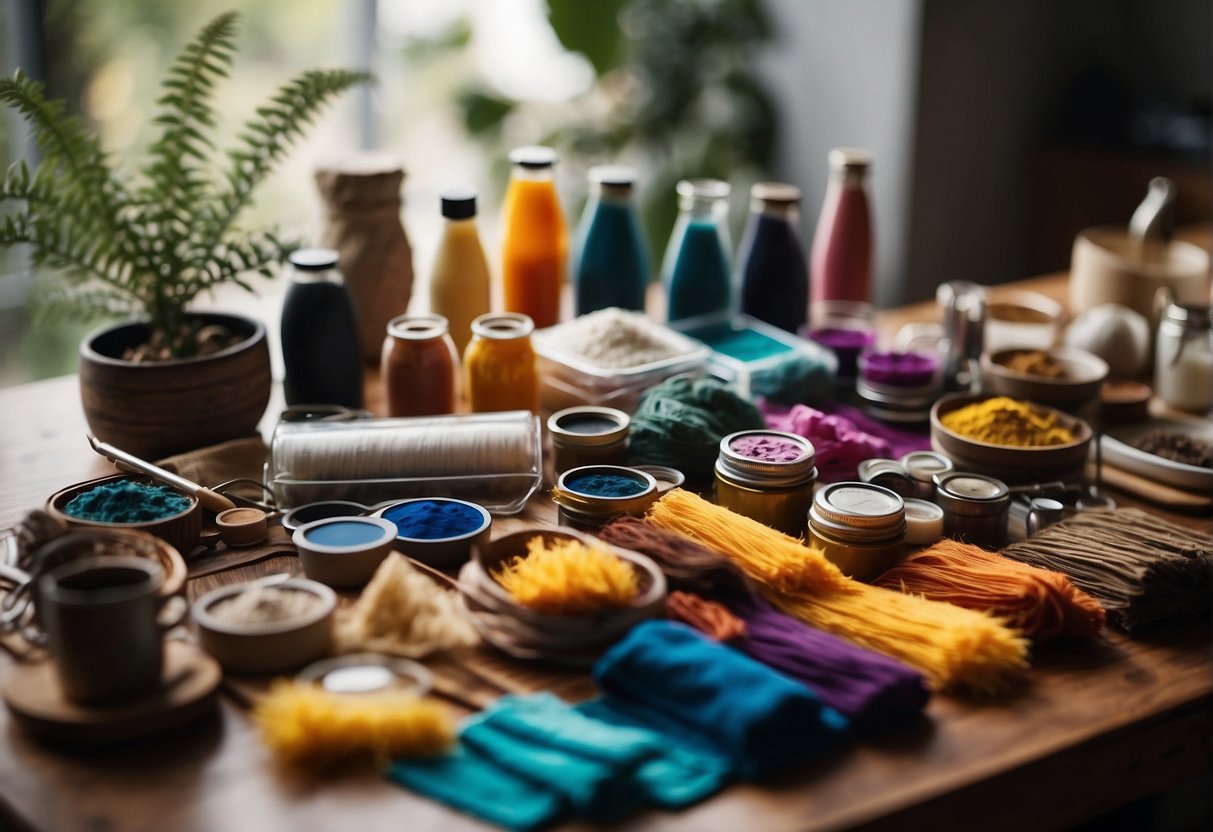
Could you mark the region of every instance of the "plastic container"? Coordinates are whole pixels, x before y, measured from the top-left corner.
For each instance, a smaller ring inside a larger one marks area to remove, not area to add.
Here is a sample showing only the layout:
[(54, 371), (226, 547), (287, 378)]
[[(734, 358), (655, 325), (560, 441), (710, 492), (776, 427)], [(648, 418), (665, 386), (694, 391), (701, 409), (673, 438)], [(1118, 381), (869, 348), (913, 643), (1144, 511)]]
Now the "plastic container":
[(278, 507), (285, 509), (325, 500), (346, 500), (369, 505), (415, 497), (443, 496), (472, 501), (499, 515), (520, 512), (541, 481), (541, 432), (538, 418), (526, 410), (497, 413), (394, 419), (371, 419), (336, 422), (279, 423), (272, 438), (265, 479)]
[(827, 400), (832, 398), (837, 361), (829, 350), (746, 315), (732, 316), (723, 313), (680, 321), (674, 328), (705, 344), (709, 351), (706, 364), (708, 374), (730, 385), (743, 397), (761, 395), (774, 402), (788, 404), (798, 402)]
[(624, 369), (597, 367), (555, 346), (556, 337), (551, 329), (536, 331), (532, 337), (539, 380), (539, 403), (541, 412), (550, 413), (579, 405), (593, 405), (616, 408), (630, 414), (634, 412), (643, 392), (673, 376), (684, 374), (699, 374), (710, 351), (700, 343), (671, 331), (670, 336), (685, 342), (685, 352), (665, 359)]

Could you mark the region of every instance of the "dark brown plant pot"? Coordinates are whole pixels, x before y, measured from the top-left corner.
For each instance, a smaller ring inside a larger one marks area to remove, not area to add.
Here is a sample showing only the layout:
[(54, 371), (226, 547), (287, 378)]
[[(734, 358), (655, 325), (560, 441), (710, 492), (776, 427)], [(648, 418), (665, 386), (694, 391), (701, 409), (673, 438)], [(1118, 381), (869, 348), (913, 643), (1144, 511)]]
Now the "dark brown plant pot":
[(91, 432), (102, 440), (143, 458), (153, 459), (253, 434), (269, 402), (272, 380), (265, 327), (261, 323), (235, 315), (202, 313), (193, 316), (205, 324), (217, 324), (245, 337), (241, 342), (213, 355), (162, 362), (134, 363), (121, 358), (125, 350), (147, 342), (150, 329), (146, 323), (125, 323), (89, 334), (81, 343), (79, 369), (82, 404)]

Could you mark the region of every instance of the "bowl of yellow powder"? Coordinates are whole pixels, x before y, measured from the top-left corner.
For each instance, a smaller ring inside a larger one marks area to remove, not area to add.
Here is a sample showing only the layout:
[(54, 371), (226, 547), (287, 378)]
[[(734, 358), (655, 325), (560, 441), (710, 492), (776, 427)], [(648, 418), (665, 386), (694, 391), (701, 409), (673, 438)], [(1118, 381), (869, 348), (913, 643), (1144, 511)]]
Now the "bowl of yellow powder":
[(993, 476), (1011, 485), (1060, 479), (1068, 480), (1081, 478), (1092, 434), (1091, 428), (1082, 420), (1053, 408), (1004, 396), (975, 396), (963, 394), (941, 398), (932, 408), (930, 421), (932, 447), (952, 460), (956, 469)]

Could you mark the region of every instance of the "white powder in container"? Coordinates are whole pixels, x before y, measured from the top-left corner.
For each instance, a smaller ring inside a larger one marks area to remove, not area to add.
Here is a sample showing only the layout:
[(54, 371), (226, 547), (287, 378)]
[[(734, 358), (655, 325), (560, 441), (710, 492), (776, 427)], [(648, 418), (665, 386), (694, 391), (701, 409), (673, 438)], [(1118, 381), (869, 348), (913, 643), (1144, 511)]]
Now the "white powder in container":
[(642, 313), (613, 308), (608, 308), (593, 312), (547, 330), (543, 336), (545, 343), (551, 348), (573, 355), (598, 368), (605, 369), (627, 369), (675, 357), (692, 351), (696, 345), (669, 329), (653, 321)]
[(247, 625), (271, 623), (301, 617), (313, 610), (321, 600), (310, 592), (266, 586), (257, 586), (216, 603), (209, 608), (210, 615), (220, 622), (229, 625)]

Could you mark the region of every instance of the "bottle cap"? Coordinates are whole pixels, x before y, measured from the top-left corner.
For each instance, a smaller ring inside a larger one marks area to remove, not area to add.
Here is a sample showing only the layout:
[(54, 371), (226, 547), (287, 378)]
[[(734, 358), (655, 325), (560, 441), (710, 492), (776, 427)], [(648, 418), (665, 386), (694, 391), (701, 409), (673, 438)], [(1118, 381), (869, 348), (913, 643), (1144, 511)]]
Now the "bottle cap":
[(633, 187), (638, 177), (637, 171), (632, 167), (613, 165), (592, 166), (588, 172), (589, 182), (612, 188), (629, 189)]
[(477, 212), (476, 200), (477, 196), (476, 192), (469, 188), (451, 188), (440, 193), (441, 205), (441, 212), (444, 217), (451, 219), (468, 219), (476, 216)]
[(323, 271), (336, 268), (338, 261), (338, 251), (325, 248), (301, 248), (289, 254), (289, 262), (297, 269), (304, 271)]
[(523, 146), (515, 148), (509, 153), (509, 161), (513, 164), (526, 168), (540, 169), (550, 167), (557, 161), (557, 153), (553, 148), (545, 146)]
[(729, 196), (731, 189), (729, 184), (721, 180), (711, 179), (694, 179), (690, 180), (682, 180), (677, 183), (676, 192), (680, 197), (698, 199), (723, 199)]
[(873, 162), (873, 155), (870, 151), (859, 148), (842, 147), (832, 149), (828, 155), (828, 161), (831, 169), (837, 171), (845, 171), (866, 172)]
[(778, 182), (757, 182), (751, 188), (751, 198), (770, 204), (781, 205), (791, 205), (798, 204), (801, 200), (801, 193), (800, 189), (790, 184)]

